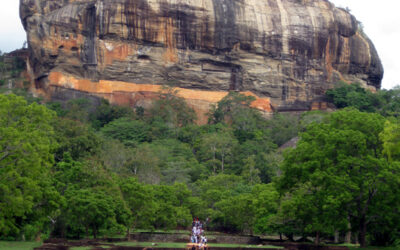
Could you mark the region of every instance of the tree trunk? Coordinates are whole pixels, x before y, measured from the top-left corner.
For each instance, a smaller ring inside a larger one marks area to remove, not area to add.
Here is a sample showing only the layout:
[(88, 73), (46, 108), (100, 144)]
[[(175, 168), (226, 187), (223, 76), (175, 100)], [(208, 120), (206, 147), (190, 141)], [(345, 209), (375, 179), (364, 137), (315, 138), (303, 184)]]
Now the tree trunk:
[(366, 239), (367, 225), (365, 216), (363, 216), (360, 221), (359, 230), (359, 241), (361, 249), (366, 247)]
[(215, 153), (216, 149), (214, 147), (213, 150), (213, 166), (214, 176), (216, 173), (216, 168), (215, 164), (216, 156), (216, 151)]
[(95, 240), (97, 237), (97, 233), (96, 228), (94, 225), (92, 229), (93, 231), (93, 236)]
[(221, 171), (223, 174), (224, 170), (224, 154), (222, 154), (221, 159), (222, 159), (221, 164)]
[(41, 232), (40, 230), (36, 236), (35, 241), (38, 242), (42, 241), (41, 236)]
[(318, 230), (316, 233), (315, 244), (318, 245), (320, 244), (320, 233)]
[(335, 231), (334, 239), (334, 243), (337, 244), (339, 243), (339, 237), (340, 235), (338, 230)]
[(294, 242), (295, 241), (294, 238), (294, 234), (292, 233), (288, 234), (285, 234), (285, 236), (290, 240), (288, 241)]
[(130, 233), (130, 229), (128, 225), (127, 230), (127, 234), (126, 238), (127, 236), (127, 241), (130, 241), (131, 240)]
[(346, 235), (345, 240), (346, 243), (350, 244), (351, 242), (351, 235), (352, 237), (351, 226), (350, 217), (348, 217), (348, 222)]
[(87, 224), (85, 227), (86, 237), (87, 238), (89, 238), (88, 228)]
[(65, 238), (65, 225), (62, 225), (61, 230), (61, 238)]

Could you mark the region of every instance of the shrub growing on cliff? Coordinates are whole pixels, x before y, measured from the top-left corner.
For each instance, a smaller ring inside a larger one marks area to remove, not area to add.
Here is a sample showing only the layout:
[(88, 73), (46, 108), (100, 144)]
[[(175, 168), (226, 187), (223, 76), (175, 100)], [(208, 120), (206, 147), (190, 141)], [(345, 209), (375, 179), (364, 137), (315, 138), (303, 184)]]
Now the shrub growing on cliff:
[(229, 94), (220, 101), (219, 101), (217, 105), (212, 108), (209, 114), (209, 124), (213, 124), (224, 123), (229, 125), (233, 128), (233, 132), (236, 137), (241, 143), (247, 140), (251, 140), (255, 138), (259, 134), (263, 132), (263, 119), (258, 111), (250, 107), (251, 102), (256, 99), (252, 96), (247, 96), (243, 94), (235, 92), (229, 92)]
[(190, 124), (193, 124), (196, 119), (196, 114), (192, 108), (188, 106), (185, 100), (177, 95), (178, 91), (172, 87), (164, 86), (159, 93), (159, 99), (154, 101), (152, 107), (149, 112), (152, 118), (155, 119), (159, 118), (171, 129), (186, 126)]
[(357, 83), (349, 84), (343, 82), (339, 82), (338, 86), (336, 88), (328, 90), (326, 93), (328, 100), (334, 104), (338, 108), (352, 107), (356, 108), (361, 111), (373, 112), (379, 109), (382, 102), (378, 95), (375, 94), (370, 91), (363, 88)]

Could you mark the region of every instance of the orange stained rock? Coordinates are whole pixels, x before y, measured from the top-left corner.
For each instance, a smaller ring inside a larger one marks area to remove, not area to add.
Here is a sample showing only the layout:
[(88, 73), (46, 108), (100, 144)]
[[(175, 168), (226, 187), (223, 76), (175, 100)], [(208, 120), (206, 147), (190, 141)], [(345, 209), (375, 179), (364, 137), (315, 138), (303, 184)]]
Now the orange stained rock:
[(48, 37), (48, 39), (37, 41), (37, 42), (41, 44), (41, 46), (48, 49), (52, 51), (53, 54), (58, 54), (58, 50), (62, 48), (66, 53), (70, 53), (73, 48), (74, 48), (78, 49), (78, 53), (79, 53), (79, 49), (83, 43), (84, 40), (82, 35), (78, 34), (64, 33), (61, 32), (56, 29), (55, 29), (51, 31), (51, 36)]
[(101, 44), (98, 49), (101, 49), (104, 60), (104, 66), (108, 65), (113, 63), (114, 60), (118, 60), (121, 61), (125, 60), (128, 56), (136, 54), (135, 53), (135, 51), (134, 46), (132, 46), (126, 43), (105, 42), (101, 42)]
[(332, 77), (333, 68), (332, 63), (333, 58), (332, 57), (330, 49), (330, 45), (331, 41), (329, 37), (328, 39), (325, 50), (325, 65), (327, 72), (327, 80), (330, 81)]
[(165, 35), (165, 39), (164, 39), (166, 47), (166, 51), (163, 57), (166, 62), (174, 62), (172, 63), (178, 62), (178, 58), (176, 44), (176, 40), (174, 34), (173, 18), (167, 18), (166, 17), (164, 25), (166, 26), (161, 25), (159, 33)]
[[(66, 75), (60, 72), (51, 72), (48, 78), (51, 86), (55, 86), (72, 89), (84, 92), (105, 96), (113, 103), (120, 103), (119, 101), (112, 97), (112, 95), (121, 95), (121, 93), (149, 93), (149, 95), (160, 92), (162, 86), (153, 84), (139, 84), (117, 81), (101, 80), (97, 83), (87, 79), (78, 79), (72, 76)], [(229, 93), (225, 91), (205, 91), (180, 88), (175, 88), (178, 92), (177, 95), (187, 100), (189, 105), (195, 108), (198, 104), (199, 105), (197, 113), (205, 113), (208, 111), (210, 104), (217, 103)], [(250, 105), (254, 108), (268, 112), (272, 112), (271, 104), (269, 98), (260, 98), (251, 92), (242, 92), (244, 94), (253, 96), (257, 99)], [(132, 104), (132, 100), (125, 100), (121, 102)], [(135, 98), (134, 96), (128, 97), (124, 94), (124, 99)]]
[(268, 112), (272, 112), (272, 106), (269, 98), (261, 98), (249, 91), (245, 91), (247, 92), (240, 92), (243, 94), (247, 96), (252, 96), (256, 98), (251, 104), (251, 108), (252, 106), (253, 108)]
[(312, 111), (319, 110), (327, 110), (328, 108), (328, 104), (325, 102), (313, 102), (312, 105), (311, 109)]

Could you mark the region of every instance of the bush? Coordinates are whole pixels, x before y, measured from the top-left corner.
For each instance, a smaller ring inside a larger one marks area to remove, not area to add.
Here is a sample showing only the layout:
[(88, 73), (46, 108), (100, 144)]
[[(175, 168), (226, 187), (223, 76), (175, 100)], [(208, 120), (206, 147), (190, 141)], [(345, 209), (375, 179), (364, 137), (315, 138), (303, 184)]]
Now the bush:
[(354, 107), (361, 111), (372, 112), (376, 111), (378, 107), (380, 107), (382, 103), (381, 98), (377, 95), (368, 90), (364, 89), (358, 83), (348, 84), (343, 82), (339, 82), (338, 87), (327, 91), (326, 95), (329, 101), (333, 103), (337, 108)]

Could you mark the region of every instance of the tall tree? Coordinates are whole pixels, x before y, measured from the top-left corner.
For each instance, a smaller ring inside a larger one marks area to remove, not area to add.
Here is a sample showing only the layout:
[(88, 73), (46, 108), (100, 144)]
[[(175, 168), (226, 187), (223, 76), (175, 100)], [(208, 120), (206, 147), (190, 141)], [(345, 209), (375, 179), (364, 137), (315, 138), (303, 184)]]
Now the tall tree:
[(16, 236), (25, 225), (27, 217), (31, 216), (45, 205), (49, 203), (44, 200), (46, 197), (46, 188), (49, 188), (48, 192), (51, 193), (51, 189), (48, 184), (49, 172), (50, 168), (54, 161), (53, 152), (57, 145), (54, 139), (54, 130), (52, 126), (55, 117), (55, 113), (46, 108), (35, 103), (28, 105), (26, 101), (21, 97), (13, 95), (0, 95), (0, 234), (6, 236)]
[(196, 120), (196, 115), (193, 109), (188, 106), (184, 99), (178, 96), (178, 90), (170, 86), (163, 86), (159, 93), (159, 98), (154, 102), (152, 107), (149, 112), (153, 118), (160, 118), (167, 124), (170, 129), (173, 129), (191, 124)]
[(202, 138), (199, 154), (203, 160), (211, 162), (210, 163), (211, 166), (212, 164), (214, 175), (217, 171), (218, 164), (220, 167), (220, 172), (223, 173), (225, 169), (227, 161), (229, 161), (232, 154), (234, 150), (238, 143), (237, 141), (229, 131), (228, 132), (205, 134)]
[(142, 121), (138, 120), (133, 120), (129, 118), (121, 118), (113, 121), (104, 126), (100, 131), (107, 137), (119, 140), (128, 146), (136, 146), (141, 143), (145, 142), (149, 142), (152, 140), (151, 135), (151, 127), (146, 123)]
[[(329, 118), (328, 123), (320, 124), (313, 124), (308, 127), (307, 131), (302, 134), (298, 147), (287, 154), (282, 167), (283, 174), (279, 182), (280, 192), (294, 195), (304, 189), (307, 194), (315, 194), (310, 198), (320, 197), (318, 204), (323, 210), (318, 211), (306, 210), (318, 217), (317, 224), (313, 225), (316, 234), (318, 229), (331, 224), (332, 210), (326, 208), (330, 206), (339, 207), (347, 213), (335, 215), (338, 228), (341, 222), (350, 216), (352, 225), (356, 227), (359, 234), (359, 241), (362, 246), (367, 245), (366, 237), (369, 224), (385, 210), (391, 210), (391, 207), (385, 207), (380, 199), (385, 196), (392, 197), (391, 187), (393, 183), (386, 180), (398, 180), (399, 172), (397, 165), (390, 165), (382, 154), (382, 142), (379, 135), (383, 130), (385, 120), (380, 115), (364, 113), (354, 110), (344, 110), (332, 114)], [(299, 212), (304, 211), (300, 208)], [(308, 196), (299, 196), (304, 198)]]
[(111, 232), (115, 229), (119, 230), (125, 226), (129, 226), (130, 212), (123, 199), (118, 183), (118, 178), (106, 170), (96, 158), (89, 158), (82, 162), (73, 160), (67, 152), (62, 161), (56, 164), (53, 168), (53, 174), (56, 189), (65, 199), (65, 203), (58, 217), (54, 219), (56, 224), (54, 235), (64, 237), (68, 237), (79, 238), (83, 232), (88, 237), (90, 233), (96, 238), (100, 231), (105, 232)]

